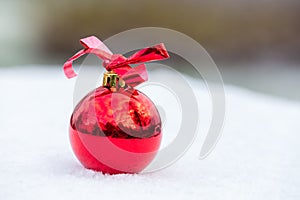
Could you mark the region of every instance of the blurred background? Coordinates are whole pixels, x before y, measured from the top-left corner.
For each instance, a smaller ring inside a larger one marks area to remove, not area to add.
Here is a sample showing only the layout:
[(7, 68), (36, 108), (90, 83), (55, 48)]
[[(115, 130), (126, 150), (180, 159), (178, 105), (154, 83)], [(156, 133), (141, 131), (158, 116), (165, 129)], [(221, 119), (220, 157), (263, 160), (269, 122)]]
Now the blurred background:
[(261, 92), (293, 100), (300, 101), (300, 55), (300, 1), (294, 0), (217, 0), (205, 1), (187, 0), (183, 1), (175, 0), (153, 0), (149, 1), (127, 0), (111, 0), (107, 1), (91, 0), (80, 1), (74, 0), (53, 1), (49, 0), (0, 0), (0, 67), (29, 66), (54, 66), (61, 67), (65, 60), (81, 48), (78, 39), (94, 34), (103, 40), (119, 32), (132, 28), (151, 26), (170, 28), (186, 34), (198, 41), (208, 52), (214, 60), (222, 73), (225, 83), (237, 85)]

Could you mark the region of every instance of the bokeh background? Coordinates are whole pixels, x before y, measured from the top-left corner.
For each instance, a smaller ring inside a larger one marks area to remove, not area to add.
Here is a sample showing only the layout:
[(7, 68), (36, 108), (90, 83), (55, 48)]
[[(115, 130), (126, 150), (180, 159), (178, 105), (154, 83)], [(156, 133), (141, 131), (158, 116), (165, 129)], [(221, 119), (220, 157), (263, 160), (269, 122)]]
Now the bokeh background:
[(96, 35), (103, 40), (112, 35), (131, 28), (150, 26), (164, 27), (176, 30), (186, 34), (198, 41), (205, 48), (215, 61), (223, 76), (225, 83), (241, 86), (261, 92), (299, 101), (300, 97), (299, 89), (300, 83), (300, 21), (300, 1), (294, 0), (220, 0), (204, 1), (188, 0), (184, 1), (176, 0), (153, 0), (149, 1), (127, 0), (111, 0), (107, 1), (89, 0), (82, 1), (74, 0), (53, 1), (49, 0), (0, 0), (0, 67), (28, 66), (55, 67), (61, 66), (68, 57), (81, 48), (78, 39), (90, 35)]

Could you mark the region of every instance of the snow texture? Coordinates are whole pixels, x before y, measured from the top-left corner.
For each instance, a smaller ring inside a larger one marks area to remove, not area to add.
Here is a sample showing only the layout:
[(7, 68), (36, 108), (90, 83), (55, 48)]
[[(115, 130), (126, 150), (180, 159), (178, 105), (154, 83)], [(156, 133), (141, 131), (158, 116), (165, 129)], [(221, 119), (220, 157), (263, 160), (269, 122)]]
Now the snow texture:
[[(76, 159), (70, 147), (68, 137), (68, 124), (70, 115), (72, 111), (72, 96), (75, 80), (67, 80), (59, 68), (42, 68), (25, 68), (0, 69), (0, 89), (1, 93), (0, 104), (0, 200), (21, 199), (25, 200), (40, 199), (58, 200), (79, 199), (173, 199), (230, 200), (235, 199), (276, 200), (280, 199), (289, 200), (300, 199), (300, 107), (299, 103), (267, 96), (232, 86), (226, 86), (227, 114), (222, 136), (213, 152), (204, 160), (198, 159), (204, 136), (209, 126), (211, 105), (205, 89), (199, 86), (198, 90), (201, 118), (199, 135), (190, 149), (180, 160), (168, 168), (151, 174), (119, 175), (110, 176), (88, 170), (82, 167)], [(164, 131), (164, 146), (172, 136), (172, 130)]]

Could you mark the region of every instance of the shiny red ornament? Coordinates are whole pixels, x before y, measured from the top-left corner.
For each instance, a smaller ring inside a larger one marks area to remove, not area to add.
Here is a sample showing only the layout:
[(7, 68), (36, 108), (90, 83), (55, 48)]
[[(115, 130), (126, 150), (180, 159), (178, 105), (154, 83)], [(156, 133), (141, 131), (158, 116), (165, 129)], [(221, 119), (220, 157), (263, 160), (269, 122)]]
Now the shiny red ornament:
[(141, 63), (149, 61), (165, 59), (169, 57), (165, 47), (161, 44), (141, 50), (128, 58), (118, 54), (114, 56), (105, 45), (100, 40), (93, 36), (81, 40), (81, 44), (86, 48), (80, 51), (68, 60), (64, 65), (64, 71), (68, 79), (76, 76), (72, 66), (72, 61), (87, 53), (92, 53), (104, 60), (103, 65), (109, 71), (104, 74), (103, 82), (103, 86), (97, 88), (89, 93), (78, 103), (73, 112), (70, 123), (70, 132), (69, 134), (72, 148), (77, 158), (86, 168), (111, 174), (126, 173), (137, 173), (143, 170), (154, 158), (159, 148), (161, 140), (161, 122), (159, 114), (153, 102), (144, 94), (133, 88), (137, 85), (147, 80), (147, 73), (144, 63), (134, 68), (130, 67), (129, 64)]

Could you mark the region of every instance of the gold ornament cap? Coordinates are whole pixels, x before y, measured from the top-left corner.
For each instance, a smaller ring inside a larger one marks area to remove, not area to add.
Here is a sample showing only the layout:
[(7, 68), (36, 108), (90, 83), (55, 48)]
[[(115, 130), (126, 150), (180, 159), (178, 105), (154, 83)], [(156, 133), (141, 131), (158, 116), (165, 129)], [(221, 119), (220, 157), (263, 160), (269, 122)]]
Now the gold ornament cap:
[(121, 79), (118, 74), (113, 71), (108, 71), (104, 73), (103, 78), (103, 87), (107, 87), (108, 88), (112, 90), (110, 91), (115, 91), (117, 90), (119, 86), (124, 88), (125, 84), (124, 80)]

